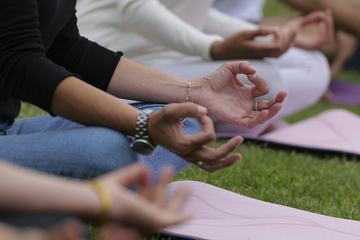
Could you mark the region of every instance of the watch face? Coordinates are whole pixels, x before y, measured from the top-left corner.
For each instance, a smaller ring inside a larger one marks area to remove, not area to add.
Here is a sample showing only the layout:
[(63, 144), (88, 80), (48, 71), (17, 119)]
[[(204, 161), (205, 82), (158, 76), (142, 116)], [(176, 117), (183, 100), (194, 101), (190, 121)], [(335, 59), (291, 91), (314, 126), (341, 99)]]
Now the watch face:
[(132, 148), (137, 152), (143, 155), (149, 156), (154, 154), (155, 150), (155, 147), (151, 146), (153, 145), (147, 141), (143, 139), (136, 139), (131, 145)]

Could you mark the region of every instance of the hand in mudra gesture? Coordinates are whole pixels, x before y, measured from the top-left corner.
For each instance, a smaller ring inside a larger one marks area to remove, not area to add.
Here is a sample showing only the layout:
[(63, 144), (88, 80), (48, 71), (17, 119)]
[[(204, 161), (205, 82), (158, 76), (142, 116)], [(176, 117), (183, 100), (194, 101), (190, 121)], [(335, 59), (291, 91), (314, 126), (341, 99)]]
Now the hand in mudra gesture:
[[(264, 79), (260, 76), (256, 74), (256, 70), (246, 61), (232, 62), (223, 64), (220, 68), (203, 78), (193, 79), (192, 88), (192, 101), (207, 108), (209, 116), (234, 124), (248, 128), (252, 128), (259, 124), (261, 124), (272, 118), (282, 108), (281, 104), (287, 95), (286, 91), (279, 92), (276, 97), (269, 100), (260, 100), (256, 102), (255, 98), (265, 95), (269, 92), (269, 88)], [(237, 78), (237, 74), (243, 74), (247, 75), (249, 80), (254, 84), (253, 86), (245, 85)], [(254, 108), (257, 104), (257, 109)]]
[[(281, 108), (281, 103), (287, 95), (286, 91), (281, 91), (277, 96), (270, 100), (261, 100), (257, 102), (254, 98), (262, 96), (268, 93), (269, 89), (263, 78), (255, 74), (256, 70), (247, 62), (238, 62), (226, 63), (214, 72), (204, 77), (191, 80), (190, 95), (190, 100), (198, 104), (188, 103), (169, 104), (159, 111), (149, 115), (148, 126), (148, 131), (150, 139), (156, 144), (160, 145), (179, 156), (185, 160), (194, 164), (209, 172), (213, 172), (227, 167), (241, 160), (242, 156), (238, 153), (230, 154), (243, 141), (240, 136), (235, 137), (216, 149), (209, 148), (204, 146), (216, 139), (214, 128), (211, 120), (206, 113), (213, 117), (238, 125), (251, 128), (268, 120), (274, 116)], [(192, 135), (184, 135), (180, 119), (189, 117), (192, 118), (197, 118), (202, 127), (202, 131)], [(246, 74), (254, 86), (245, 85), (237, 78), (237, 74)]]

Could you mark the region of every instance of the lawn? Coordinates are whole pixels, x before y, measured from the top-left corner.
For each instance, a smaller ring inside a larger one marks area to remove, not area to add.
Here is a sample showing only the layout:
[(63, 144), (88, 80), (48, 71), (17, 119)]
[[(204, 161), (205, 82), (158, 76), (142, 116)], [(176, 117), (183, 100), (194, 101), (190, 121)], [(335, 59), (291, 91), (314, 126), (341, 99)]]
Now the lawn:
[[(243, 154), (243, 160), (230, 168), (211, 174), (199, 170), (193, 166), (174, 177), (174, 181), (187, 180), (201, 181), (219, 187), (256, 199), (330, 216), (355, 220), (360, 220), (360, 163), (359, 159), (342, 156), (319, 156), (310, 152), (299, 152), (289, 149), (275, 149), (249, 142), (243, 144), (234, 151)], [(308, 118), (328, 109), (337, 108), (344, 108), (360, 115), (360, 107), (347, 107), (331, 105), (324, 102), (320, 102), (308, 108), (287, 118), (286, 122), (293, 123)], [(274, 0), (268, 0), (263, 11), (266, 17), (287, 13), (291, 13), (291, 9)], [(339, 74), (339, 78), (352, 82), (360, 81), (360, 72), (353, 71), (344, 71)], [(222, 144), (225, 140), (218, 140), (209, 146), (215, 147)]]
[[(253, 143), (245, 142), (234, 151), (243, 154), (243, 160), (230, 168), (210, 174), (200, 170), (193, 166), (174, 177), (173, 181), (187, 180), (201, 181), (216, 186), (253, 198), (325, 215), (355, 220), (360, 220), (360, 212), (359, 208), (360, 198), (360, 161), (354, 158), (350, 159), (343, 156), (319, 156), (310, 152), (299, 152), (289, 149), (275, 149)], [(291, 116), (286, 119), (290, 124), (317, 114), (328, 109), (341, 107), (320, 102), (311, 107)], [(264, 10), (265, 16), (270, 16), (290, 12), (289, 8), (283, 6), (275, 0), (268, 0)], [(45, 112), (27, 104), (23, 104), (23, 108), (20, 117), (30, 117), (45, 114)], [(360, 81), (360, 74), (354, 70), (340, 73), (341, 78), (348, 81)], [(345, 107), (351, 111), (360, 115), (360, 107)], [(225, 142), (220, 139), (208, 146), (216, 147)]]

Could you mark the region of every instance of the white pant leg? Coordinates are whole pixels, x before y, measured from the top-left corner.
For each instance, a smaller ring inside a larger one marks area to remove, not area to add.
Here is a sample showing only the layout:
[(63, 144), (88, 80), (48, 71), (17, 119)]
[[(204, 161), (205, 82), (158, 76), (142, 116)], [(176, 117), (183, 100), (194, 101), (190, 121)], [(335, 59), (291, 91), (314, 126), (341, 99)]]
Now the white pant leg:
[(330, 81), (330, 70), (328, 62), (324, 55), (318, 51), (310, 51), (297, 48), (293, 48), (277, 59), (266, 59), (265, 61), (275, 64), (279, 67), (282, 78), (286, 80), (288, 95), (284, 102), (283, 107), (278, 115), (282, 117), (285, 117), (290, 115), (314, 104), (319, 100), (329, 87)]

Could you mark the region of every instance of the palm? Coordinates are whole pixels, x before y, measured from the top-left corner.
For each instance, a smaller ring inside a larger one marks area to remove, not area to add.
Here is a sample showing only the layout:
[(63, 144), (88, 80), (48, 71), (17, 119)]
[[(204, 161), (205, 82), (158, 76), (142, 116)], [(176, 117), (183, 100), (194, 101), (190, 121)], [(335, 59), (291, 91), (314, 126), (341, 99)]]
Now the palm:
[[(269, 90), (267, 85), (263, 79), (259, 76), (253, 78), (251, 77), (255, 72), (255, 71), (248, 62), (235, 62), (225, 64), (217, 70), (203, 78), (204, 83), (202, 88), (196, 97), (195, 102), (208, 108), (209, 116), (237, 125), (251, 128), (266, 121), (276, 114), (281, 108), (281, 103), (284, 99), (286, 95), (286, 92), (279, 93), (277, 97), (268, 101), (264, 100), (258, 101), (259, 111), (255, 111), (255, 102), (254, 98), (265, 95)], [(241, 73), (248, 75), (249, 80), (255, 84), (254, 86), (245, 85), (238, 79), (236, 75)]]
[(330, 11), (323, 12), (314, 12), (303, 17), (300, 17), (288, 22), (286, 26), (292, 28), (297, 29), (297, 33), (296, 37), (294, 41), (297, 46), (302, 48), (311, 50), (319, 47), (325, 44), (332, 42), (333, 38), (333, 34), (334, 28), (332, 15)]

